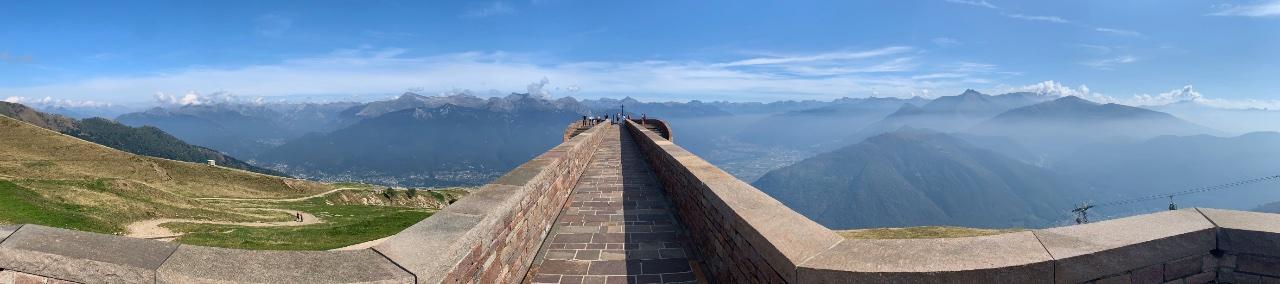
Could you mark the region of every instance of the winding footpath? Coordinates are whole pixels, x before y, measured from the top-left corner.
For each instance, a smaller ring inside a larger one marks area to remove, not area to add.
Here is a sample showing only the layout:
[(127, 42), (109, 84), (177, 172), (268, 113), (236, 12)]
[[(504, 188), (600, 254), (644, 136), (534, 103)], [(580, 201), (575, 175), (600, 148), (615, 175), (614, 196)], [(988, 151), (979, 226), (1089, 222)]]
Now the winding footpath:
[(128, 237), (162, 240), (168, 241), (173, 239), (182, 235), (160, 226), (161, 224), (170, 223), (188, 223), (230, 225), (250, 227), (276, 227), (299, 226), (318, 224), (324, 223), (324, 220), (319, 218), (312, 214), (300, 211), (265, 208), (251, 208), (257, 210), (264, 210), (286, 212), (292, 214), (300, 214), (304, 217), (302, 222), (291, 221), (273, 222), (234, 222), (186, 219), (178, 219), (168, 218), (154, 219), (135, 222), (127, 225), (128, 233)]
[[(142, 238), (169, 241), (182, 235), (159, 225), (169, 223), (187, 223), (229, 225), (252, 227), (279, 227), (312, 225), (324, 223), (324, 220), (306, 212), (291, 210), (264, 208), (245, 208), (259, 210), (278, 211), (293, 214), (300, 214), (304, 217), (302, 222), (291, 221), (273, 222), (237, 222), (185, 219), (164, 218), (145, 220), (132, 223), (126, 226), (128, 231), (127, 237)], [(293, 202), (316, 198), (344, 190), (356, 190), (360, 188), (348, 188), (344, 187), (331, 190), (325, 192), (307, 196), (294, 198), (276, 199), (232, 198), (193, 198), (199, 200), (238, 201), (279, 202)]]

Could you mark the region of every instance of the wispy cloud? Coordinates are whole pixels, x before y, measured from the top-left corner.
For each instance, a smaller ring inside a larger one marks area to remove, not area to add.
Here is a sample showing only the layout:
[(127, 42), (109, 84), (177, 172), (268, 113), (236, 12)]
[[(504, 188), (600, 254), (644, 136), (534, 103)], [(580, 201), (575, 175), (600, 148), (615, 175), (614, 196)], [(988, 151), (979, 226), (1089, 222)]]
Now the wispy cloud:
[(902, 46), (893, 46), (883, 48), (865, 51), (839, 52), (834, 52), (811, 55), (761, 57), (729, 62), (720, 65), (725, 67), (739, 66), (762, 65), (769, 65), (816, 62), (862, 59), (902, 53), (912, 51), (914, 48)]
[(984, 0), (944, 0), (945, 2), (952, 3), (968, 5), (983, 7), (993, 9), (998, 9), (1000, 8)]
[(1128, 55), (1118, 56), (1118, 57), (1095, 60), (1082, 62), (1081, 64), (1087, 66), (1097, 69), (1104, 70), (1108, 70), (1112, 69), (1115, 65), (1132, 63), (1138, 61), (1138, 58)]
[(193, 67), (165, 72), (124, 76), (106, 76), (34, 86), (0, 87), (0, 96), (72, 96), (78, 99), (125, 101), (148, 101), (153, 94), (184, 94), (164, 97), (180, 103), (189, 94), (196, 94), (191, 100), (203, 97), (197, 94), (233, 93), (248, 97), (300, 95), (388, 94), (401, 92), (408, 87), (420, 87), (426, 90), (440, 91), (460, 89), (526, 91), (529, 82), (549, 77), (551, 83), (539, 90), (576, 89), (586, 96), (632, 95), (643, 97), (671, 99), (694, 95), (706, 99), (749, 100), (770, 100), (790, 98), (827, 98), (873, 94), (906, 96), (933, 89), (959, 89), (990, 82), (994, 66), (986, 65), (952, 68), (920, 67), (913, 47), (892, 46), (861, 51), (848, 51), (747, 58), (714, 62), (649, 60), (611, 62), (589, 61), (542, 64), (532, 56), (500, 52), (471, 52), (407, 57), (406, 50), (366, 48), (343, 50), (323, 55), (286, 60), (278, 63), (228, 68)]
[(492, 2), (480, 7), (469, 10), (462, 14), (461, 17), (466, 18), (482, 18), (494, 16), (510, 15), (516, 13), (516, 9), (508, 4), (503, 2)]
[(20, 96), (10, 96), (0, 101), (12, 103), (17, 103), (40, 108), (53, 107), (108, 107), (113, 105), (108, 102), (95, 101), (89, 100), (76, 100), (56, 99), (50, 96), (47, 96), (39, 99)]
[(1039, 21), (1057, 23), (1070, 23), (1070, 21), (1057, 16), (1026, 15), (1022, 14), (1013, 14), (1006, 14), (1004, 15), (1011, 18), (1032, 21)]
[(959, 45), (960, 41), (953, 38), (945, 37), (938, 37), (931, 40), (934, 44), (943, 47), (949, 47)]
[(1107, 54), (1112, 52), (1113, 48), (1108, 46), (1091, 44), (1077, 44), (1076, 46), (1092, 51), (1098, 54)]
[(1280, 16), (1280, 0), (1272, 0), (1251, 5), (1231, 5), (1229, 4), (1221, 6), (1218, 11), (1208, 14), (1214, 16), (1231, 16), (1254, 17), (1267, 17)]
[(1108, 28), (1100, 27), (1096, 27), (1095, 31), (1107, 33), (1116, 35), (1137, 37), (1142, 36), (1142, 33), (1136, 31), (1119, 29)]
[(0, 63), (10, 64), (29, 63), (33, 61), (33, 58), (29, 55), (15, 55), (4, 51), (0, 51)]
[(260, 35), (270, 37), (277, 37), (281, 36), (291, 28), (293, 24), (293, 20), (288, 17), (276, 14), (265, 14), (255, 18), (256, 32)]

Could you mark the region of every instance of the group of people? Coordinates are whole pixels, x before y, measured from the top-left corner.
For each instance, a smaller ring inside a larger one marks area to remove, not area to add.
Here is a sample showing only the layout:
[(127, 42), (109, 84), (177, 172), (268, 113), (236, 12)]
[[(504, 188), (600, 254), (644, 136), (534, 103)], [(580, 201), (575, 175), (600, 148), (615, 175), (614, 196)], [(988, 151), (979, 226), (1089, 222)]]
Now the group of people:
[(602, 117), (596, 116), (582, 116), (582, 124), (586, 126), (591, 126), (595, 125), (600, 122), (608, 121), (612, 124), (619, 124), (626, 120), (632, 118), (628, 115), (623, 115), (625, 114), (617, 114), (609, 115), (607, 114)]

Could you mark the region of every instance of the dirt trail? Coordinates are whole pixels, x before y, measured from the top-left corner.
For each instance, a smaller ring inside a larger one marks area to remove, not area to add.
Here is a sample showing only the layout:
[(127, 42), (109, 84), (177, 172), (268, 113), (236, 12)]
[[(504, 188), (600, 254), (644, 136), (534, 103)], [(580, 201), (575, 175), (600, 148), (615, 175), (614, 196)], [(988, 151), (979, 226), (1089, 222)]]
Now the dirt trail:
[(183, 223), (215, 224), (254, 227), (299, 226), (310, 225), (324, 223), (323, 220), (309, 213), (291, 210), (264, 208), (251, 208), (257, 210), (262, 210), (279, 211), (294, 214), (300, 213), (303, 217), (303, 222), (290, 221), (274, 222), (233, 222), (187, 219), (174, 219), (168, 218), (145, 220), (132, 223), (127, 226), (129, 232), (127, 236), (137, 238), (143, 238), (163, 240), (171, 240), (176, 237), (181, 235), (159, 225), (176, 222)]

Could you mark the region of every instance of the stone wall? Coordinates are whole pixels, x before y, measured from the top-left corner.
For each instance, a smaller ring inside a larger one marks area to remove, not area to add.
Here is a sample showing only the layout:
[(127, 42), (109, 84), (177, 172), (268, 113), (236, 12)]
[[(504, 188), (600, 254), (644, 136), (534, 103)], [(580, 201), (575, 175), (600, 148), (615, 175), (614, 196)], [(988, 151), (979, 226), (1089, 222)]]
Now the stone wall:
[(628, 129), (663, 185), (678, 212), (679, 218), (688, 231), (695, 251), (701, 256), (711, 277), (723, 283), (760, 283), (797, 282), (797, 266), (804, 260), (812, 257), (838, 243), (842, 238), (830, 230), (798, 214), (779, 202), (678, 146), (628, 120)]
[(0, 227), (0, 284), (21, 283), (425, 283), (458, 282), (485, 283), (513, 283), (521, 280), (571, 190), (605, 135), (599, 134), (612, 125), (600, 124), (524, 164), (445, 209), (392, 237), (375, 248), (355, 251), (257, 251), (203, 247), (30, 225)]
[(518, 283), (525, 275), (539, 248), (568, 197), (569, 193), (588, 164), (605, 135), (601, 133), (613, 125), (602, 123), (513, 170), (496, 181), (483, 187), (424, 221), (414, 225), (374, 248), (416, 276), (419, 283), (463, 282), (478, 283)]
[(762, 282), (817, 283), (1255, 283), (1280, 283), (1280, 276), (1280, 215), (1198, 208), (1162, 212), (1087, 224), (978, 237), (938, 239), (843, 239), (763, 193), (674, 144), (632, 123), (628, 128), (668, 192), (711, 277), (725, 283)]

